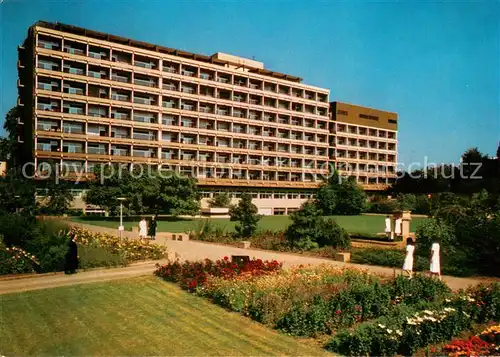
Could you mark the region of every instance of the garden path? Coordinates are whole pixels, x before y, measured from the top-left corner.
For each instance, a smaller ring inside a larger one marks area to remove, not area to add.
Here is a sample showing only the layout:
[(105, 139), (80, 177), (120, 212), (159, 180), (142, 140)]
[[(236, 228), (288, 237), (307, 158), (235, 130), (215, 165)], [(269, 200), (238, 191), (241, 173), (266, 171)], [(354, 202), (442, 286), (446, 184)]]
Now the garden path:
[[(168, 240), (160, 236), (154, 243), (168, 246), (170, 257), (182, 260), (199, 260), (207, 258), (214, 260), (233, 255), (245, 255), (266, 260), (277, 260), (284, 263), (285, 267), (302, 264), (307, 265), (329, 264), (341, 267), (350, 267), (364, 269), (376, 274), (389, 275), (400, 274), (400, 271), (392, 268), (339, 262), (324, 258), (318, 258), (299, 254), (285, 253), (256, 249), (244, 249), (225, 245), (193, 241), (176, 241)], [(158, 260), (134, 264), (125, 268), (99, 269), (81, 272), (75, 275), (53, 274), (44, 274), (40, 276), (30, 276), (17, 279), (0, 279), (0, 294), (48, 288), (59, 286), (78, 284), (118, 279), (152, 274)], [(453, 289), (456, 290), (481, 283), (496, 280), (485, 278), (464, 278), (448, 276), (443, 276), (443, 280)], [(112, 234), (117, 234), (116, 230), (108, 228), (77, 223), (73, 225), (97, 232)], [(138, 233), (123, 232), (125, 237), (136, 239)]]

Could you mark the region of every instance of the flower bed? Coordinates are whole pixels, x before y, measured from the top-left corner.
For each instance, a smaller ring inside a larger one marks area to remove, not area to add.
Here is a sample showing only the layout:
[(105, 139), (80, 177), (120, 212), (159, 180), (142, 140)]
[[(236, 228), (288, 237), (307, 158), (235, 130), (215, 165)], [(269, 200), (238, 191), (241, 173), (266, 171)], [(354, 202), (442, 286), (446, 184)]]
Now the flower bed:
[(6, 247), (0, 240), (0, 275), (9, 274), (32, 273), (36, 272), (36, 267), (39, 263), (34, 255), (32, 255), (20, 248), (16, 247)]
[(75, 239), (78, 244), (86, 246), (97, 246), (107, 249), (111, 254), (115, 254), (119, 255), (124, 263), (131, 261), (150, 259), (160, 259), (166, 256), (167, 251), (166, 247), (137, 240), (117, 237), (113, 235), (98, 233), (76, 227), (70, 227), (68, 231), (68, 237), (71, 239)]
[(395, 355), (396, 353), (404, 355), (412, 355), (418, 348), (448, 340), (457, 335), (461, 332), (470, 329), (473, 323), (483, 323), (497, 318), (500, 311), (500, 284), (493, 284), (488, 287), (480, 287), (463, 292), (451, 298), (445, 299), (444, 303), (431, 303), (435, 306), (419, 310), (411, 309), (401, 309), (395, 314), (379, 318), (359, 325), (353, 330), (344, 329), (337, 334), (326, 347), (331, 350), (346, 355)]
[(275, 261), (263, 261), (260, 259), (254, 259), (244, 263), (239, 263), (231, 262), (227, 256), (214, 262), (209, 259), (196, 262), (188, 262), (180, 263), (179, 261), (171, 262), (161, 266), (157, 264), (157, 269), (154, 274), (165, 279), (165, 280), (180, 283), (181, 287), (192, 291), (205, 285), (209, 277), (219, 277), (223, 279), (231, 279), (240, 276), (259, 276), (278, 271), (282, 268), (282, 264)]

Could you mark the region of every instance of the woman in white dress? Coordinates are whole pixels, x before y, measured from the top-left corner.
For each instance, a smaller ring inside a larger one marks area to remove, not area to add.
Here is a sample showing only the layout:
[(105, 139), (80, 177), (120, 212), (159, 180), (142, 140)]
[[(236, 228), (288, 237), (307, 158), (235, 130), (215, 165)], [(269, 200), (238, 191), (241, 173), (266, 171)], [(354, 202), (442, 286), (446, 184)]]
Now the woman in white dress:
[(139, 238), (141, 241), (147, 237), (147, 223), (145, 218), (142, 218), (140, 222), (139, 223)]
[(440, 279), (441, 279), (440, 270), (440, 246), (438, 242), (434, 242), (431, 247), (430, 268), (430, 273), (432, 276), (436, 276)]
[(414, 242), (412, 238), (407, 238), (406, 254), (402, 270), (406, 273), (408, 274), (408, 278), (411, 279), (413, 274), (413, 258), (414, 248), (415, 250)]
[(401, 236), (402, 232), (402, 219), (403, 218), (399, 217), (395, 220), (395, 223), (394, 232), (396, 236)]

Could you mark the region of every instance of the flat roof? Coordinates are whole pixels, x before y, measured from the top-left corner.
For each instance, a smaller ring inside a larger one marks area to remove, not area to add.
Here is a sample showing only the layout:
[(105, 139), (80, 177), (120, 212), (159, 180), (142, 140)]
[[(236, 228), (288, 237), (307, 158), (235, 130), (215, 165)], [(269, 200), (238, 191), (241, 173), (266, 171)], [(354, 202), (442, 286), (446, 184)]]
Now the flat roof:
[(140, 48), (161, 53), (195, 60), (203, 62), (215, 64), (223, 66), (231, 64), (234, 65), (234, 59), (239, 58), (249, 65), (249, 72), (286, 80), (299, 83), (302, 83), (303, 78), (269, 70), (263, 68), (264, 63), (232, 55), (223, 54), (223, 56), (218, 55), (219, 52), (211, 56), (193, 53), (163, 46), (156, 45), (123, 37), (79, 27), (58, 22), (37, 21), (32, 27), (38, 26), (92, 38)]
[(338, 104), (343, 105), (360, 108), (361, 109), (365, 109), (381, 112), (392, 114), (398, 115), (396, 114), (398, 113), (389, 111), (376, 108), (369, 107), (360, 105), (353, 104), (345, 102), (335, 101), (330, 102), (331, 106), (332, 105)]

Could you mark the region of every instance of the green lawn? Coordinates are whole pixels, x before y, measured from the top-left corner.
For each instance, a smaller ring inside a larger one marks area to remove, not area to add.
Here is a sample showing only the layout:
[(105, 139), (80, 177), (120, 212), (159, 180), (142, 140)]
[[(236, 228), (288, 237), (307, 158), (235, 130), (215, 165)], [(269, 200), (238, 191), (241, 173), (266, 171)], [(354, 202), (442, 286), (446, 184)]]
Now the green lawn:
[[(351, 233), (356, 233), (375, 234), (384, 231), (385, 225), (384, 220), (384, 216), (362, 215), (358, 216), (332, 216), (341, 226)], [(200, 219), (181, 219), (171, 220), (160, 220), (158, 223), (158, 231), (163, 232), (181, 233), (196, 229)], [(259, 222), (259, 230), (284, 230), (291, 222), (289, 216), (264, 216)], [(119, 224), (117, 219), (98, 220), (90, 219), (83, 217), (74, 217), (73, 220), (79, 222), (95, 225), (116, 228)], [(227, 231), (233, 231), (235, 223), (226, 219), (219, 218), (211, 219), (213, 225), (221, 227)], [(415, 231), (417, 224), (427, 218), (414, 217), (411, 223), (412, 231)], [(125, 229), (129, 229), (138, 226), (138, 220), (124, 222)]]
[(48, 356), (63, 355), (91, 356), (158, 355), (199, 356), (256, 355), (332, 355), (315, 346), (301, 342), (291, 337), (279, 334), (235, 313), (231, 313), (200, 298), (182, 291), (176, 286), (153, 277), (143, 277), (111, 282), (80, 285), (5, 295), (0, 296), (1, 315), (0, 355)]

